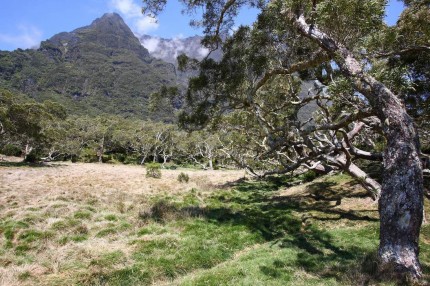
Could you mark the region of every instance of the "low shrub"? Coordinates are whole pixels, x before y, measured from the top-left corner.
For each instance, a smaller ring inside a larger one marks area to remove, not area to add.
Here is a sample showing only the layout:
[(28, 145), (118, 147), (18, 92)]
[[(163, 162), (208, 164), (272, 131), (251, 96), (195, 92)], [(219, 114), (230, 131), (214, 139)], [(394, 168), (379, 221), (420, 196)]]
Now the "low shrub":
[(188, 174), (186, 174), (182, 172), (178, 175), (178, 176), (177, 180), (181, 183), (187, 183), (189, 182), (189, 178)]
[(303, 181), (306, 182), (310, 182), (314, 180), (314, 179), (318, 177), (318, 174), (314, 171), (312, 170), (307, 171), (306, 173), (302, 174)]
[(31, 154), (26, 155), (24, 161), (28, 163), (35, 163), (39, 161), (40, 159), (40, 158), (36, 152), (32, 151), (32, 152), (29, 153)]
[(107, 163), (112, 161), (112, 156), (110, 155), (103, 155), (102, 157), (102, 161), (103, 163)]
[(4, 146), (1, 151), (2, 151), (3, 154), (7, 156), (17, 156), (17, 157), (21, 156), (22, 152), (21, 148), (18, 147), (12, 144), (8, 144)]
[(79, 159), (77, 155), (71, 155), (71, 162), (74, 163), (78, 162), (78, 158)]
[(161, 178), (161, 165), (158, 163), (150, 163), (145, 166), (147, 171), (146, 173), (146, 177), (155, 178)]
[(99, 158), (98, 160), (97, 153), (91, 148), (85, 148), (83, 149), (82, 149), (79, 158), (80, 156), (80, 161), (84, 162), (85, 163), (91, 163), (98, 162)]

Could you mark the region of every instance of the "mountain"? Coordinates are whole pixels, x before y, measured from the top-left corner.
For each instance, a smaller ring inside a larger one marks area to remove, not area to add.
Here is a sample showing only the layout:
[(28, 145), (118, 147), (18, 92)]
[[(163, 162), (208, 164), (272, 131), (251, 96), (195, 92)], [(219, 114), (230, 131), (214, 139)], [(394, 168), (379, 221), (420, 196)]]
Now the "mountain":
[(77, 29), (71, 32), (60, 33), (41, 43), (40, 48), (36, 50), (17, 50), (12, 52), (0, 51), (0, 86), (23, 93), (40, 101), (48, 99), (62, 103), (71, 113), (93, 115), (103, 113), (116, 114), (141, 118), (147, 118), (149, 114), (147, 108), (148, 98), (151, 93), (159, 90), (161, 86), (175, 84), (176, 78), (174, 65), (152, 57), (135, 36), (119, 15), (114, 13), (109, 13), (94, 21), (88, 26)]

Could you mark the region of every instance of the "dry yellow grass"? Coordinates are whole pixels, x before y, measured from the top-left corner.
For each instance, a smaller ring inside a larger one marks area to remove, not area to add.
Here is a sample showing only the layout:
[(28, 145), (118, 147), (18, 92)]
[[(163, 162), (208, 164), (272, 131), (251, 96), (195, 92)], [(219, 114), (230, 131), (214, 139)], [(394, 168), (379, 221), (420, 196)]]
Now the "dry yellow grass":
[[(147, 178), (145, 168), (140, 166), (103, 164), (63, 163), (53, 163), (46, 166), (27, 167), (4, 164), (0, 165), (0, 286), (19, 285), (105, 285), (104, 275), (127, 269), (151, 267), (151, 280), (146, 280), (138, 285), (176, 285), (201, 276), (207, 273), (228, 272), (231, 265), (243, 269), (241, 258), (256, 256), (247, 262), (250, 277), (259, 277), (254, 264), (273, 260), (272, 254), (297, 256), (294, 249), (272, 247), (273, 242), (263, 243), (252, 235), (244, 226), (233, 224), (199, 224), (200, 216), (198, 212), (180, 222), (182, 213), (174, 211), (175, 204), (164, 204), (168, 209), (165, 215), (179, 216), (165, 222), (143, 217), (158, 203), (165, 201), (159, 198), (170, 197), (180, 203), (191, 200), (187, 205), (209, 206), (219, 190), (220, 200), (213, 202), (216, 210), (221, 202), (221, 210), (231, 202), (220, 198), (231, 196), (248, 205), (243, 211), (255, 211), (263, 217), (266, 211), (261, 212), (259, 203), (253, 201), (252, 195), (260, 185), (264, 190), (265, 182), (249, 181), (249, 190), (226, 192), (220, 189), (228, 189), (245, 176), (245, 171), (162, 170), (162, 179)], [(290, 210), (300, 224), (299, 236), (312, 234), (311, 224), (323, 229), (338, 230), (342, 228), (359, 231), (374, 224), (378, 217), (377, 205), (369, 199), (355, 196), (364, 190), (344, 174), (316, 179), (312, 182), (289, 188), (275, 188), (262, 199), (278, 204), (279, 211), (285, 207), (282, 202), (295, 206)], [(178, 266), (173, 276), (166, 275), (165, 269), (169, 270), (169, 263), (163, 271), (160, 264), (153, 266), (152, 259), (146, 265), (142, 257), (157, 255), (165, 259), (180, 253), (179, 258), (185, 255), (199, 235), (207, 235), (199, 243), (209, 247), (213, 244), (214, 235), (218, 235), (218, 242), (222, 247), (212, 247), (212, 251), (223, 248), (226, 242), (219, 239), (233, 230), (234, 237), (242, 237), (243, 247), (232, 248), (230, 258), (218, 261), (213, 270), (197, 266), (189, 267), (184, 271)], [(294, 269), (294, 275), (302, 280), (301, 285), (306, 285), (305, 281), (318, 279), (318, 275), (299, 267)], [(208, 225), (208, 233), (184, 235), (186, 220), (199, 229)], [(180, 183), (177, 179), (181, 172), (187, 173), (190, 179), (188, 183)], [(348, 245), (339, 233), (334, 233), (339, 239), (333, 242), (344, 247)], [(273, 231), (285, 227), (274, 219)], [(332, 257), (333, 263), (327, 269), (335, 269), (334, 265), (343, 259)], [(330, 253), (332, 248), (323, 249), (325, 254)], [(369, 233), (366, 242), (372, 244)], [(231, 199), (232, 211), (236, 202)], [(145, 250), (153, 246), (154, 252)], [(156, 243), (167, 243), (164, 247)], [(265, 255), (266, 250), (274, 253)], [(123, 285), (121, 281), (113, 285)]]
[[(67, 205), (70, 209), (70, 201), (81, 202), (95, 200), (104, 203), (107, 207), (122, 201), (125, 205), (136, 201), (139, 196), (163, 194), (169, 194), (174, 195), (194, 188), (199, 190), (210, 191), (221, 188), (224, 184), (240, 179), (245, 175), (243, 171), (168, 170), (162, 170), (162, 179), (145, 178), (146, 170), (140, 166), (124, 165), (69, 163), (54, 163), (44, 167), (31, 168), (27, 167), (0, 167), (0, 205), (4, 207), (4, 211), (10, 211), (15, 209), (49, 207), (50, 204), (56, 204), (62, 201), (68, 201)], [(181, 171), (188, 174), (190, 178), (189, 183), (178, 183), (177, 177)]]
[[(161, 179), (147, 178), (145, 167), (126, 165), (69, 163), (53, 163), (42, 167), (0, 167), (0, 222), (25, 222), (30, 226), (22, 230), (17, 228), (12, 243), (16, 246), (18, 237), (30, 229), (48, 233), (45, 239), (40, 240), (21, 256), (16, 254), (13, 249), (0, 250), (0, 285), (67, 285), (75, 277), (80, 275), (79, 265), (88, 265), (105, 253), (120, 251), (124, 256), (125, 265), (134, 246), (130, 244), (142, 223), (139, 219), (139, 211), (148, 206), (151, 197), (162, 195), (178, 196), (194, 188), (202, 196), (228, 183), (244, 177), (244, 171), (163, 170)], [(82, 241), (62, 243), (58, 241), (68, 235), (88, 235), (88, 239)], [(188, 183), (178, 183), (177, 178), (181, 172), (187, 173), (190, 179)], [(5, 235), (0, 235), (0, 246), (6, 245)], [(97, 235), (106, 228), (109, 232), (104, 235)]]

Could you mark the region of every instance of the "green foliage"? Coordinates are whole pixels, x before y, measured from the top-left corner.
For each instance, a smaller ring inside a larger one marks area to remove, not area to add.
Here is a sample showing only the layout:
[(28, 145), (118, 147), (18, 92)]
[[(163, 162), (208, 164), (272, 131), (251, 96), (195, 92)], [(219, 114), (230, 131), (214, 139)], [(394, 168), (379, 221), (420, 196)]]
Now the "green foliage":
[(188, 174), (181, 172), (178, 176), (177, 180), (181, 183), (188, 183), (189, 179), (189, 178)]
[(96, 151), (92, 148), (85, 148), (81, 150), (80, 156), (80, 160), (83, 162), (89, 163), (93, 163), (98, 161), (98, 159)]
[(19, 146), (24, 149), (24, 145), (26, 152), (25, 157), (28, 162), (35, 162), (43, 149), (48, 147), (61, 136), (60, 135), (57, 123), (65, 119), (66, 115), (63, 107), (57, 103), (47, 101), (43, 103), (38, 103), (33, 100), (23, 98), (19, 95), (15, 95), (6, 90), (0, 89), (0, 101), (2, 105), (0, 109), (0, 124), (2, 136), (0, 137), (0, 141), (5, 141), (12, 145)]
[(31, 243), (38, 240), (44, 239), (48, 239), (52, 237), (54, 233), (50, 232), (45, 232), (34, 230), (27, 230), (23, 232), (22, 232), (19, 237), (18, 239), (23, 242), (27, 243)]
[(2, 148), (1, 153), (8, 156), (21, 156), (22, 152), (21, 148), (18, 147), (18, 146), (11, 144), (7, 144)]
[[(59, 261), (62, 266), (57, 274), (51, 272), (37, 273), (37, 283), (53, 285), (98, 285), (102, 281), (107, 285), (141, 285), (165, 283), (175, 285), (348, 285), (370, 284), (375, 285), (396, 285), (391, 281), (384, 280), (377, 276), (378, 214), (375, 206), (364, 205), (356, 186), (347, 175), (334, 175), (320, 178), (304, 186), (296, 186), (286, 192), (284, 186), (302, 180), (302, 176), (278, 176), (260, 180), (244, 180), (231, 183), (231, 187), (209, 192), (205, 189), (199, 190), (194, 189), (168, 196), (146, 194), (127, 197), (127, 202), (149, 205), (143, 221), (136, 218), (136, 210), (122, 214), (110, 200), (98, 200), (97, 207), (89, 207), (84, 200), (73, 200), (73, 208), (68, 208), (64, 202), (55, 204), (42, 202), (36, 206), (25, 208), (15, 213), (5, 209), (0, 220), (0, 233), (4, 242), (0, 245), (0, 265), (7, 270), (11, 268), (43, 261), (53, 248), (57, 247), (74, 254)], [(425, 224), (422, 230), (421, 253), (423, 266), (430, 262), (430, 248), (426, 240), (430, 232), (430, 227)], [(84, 250), (100, 241), (107, 241), (112, 248), (101, 247), (89, 252)], [(51, 219), (56, 222), (46, 225), (48, 230), (41, 230), (33, 225), (42, 226)], [(46, 268), (57, 265), (57, 261), (47, 261)], [(334, 208), (334, 202), (342, 197), (342, 204)], [(22, 221), (6, 218), (10, 216), (24, 217)], [(47, 209), (55, 210), (48, 214)]]
[(24, 161), (24, 162), (31, 163), (35, 163), (39, 161), (40, 160), (40, 156), (39, 155), (36, 151), (33, 151), (31, 152), (25, 156)]
[(162, 174), (161, 173), (161, 164), (157, 163), (149, 163), (145, 165), (146, 171), (146, 177), (153, 178), (161, 178)]
[(121, 251), (115, 251), (111, 252), (105, 253), (96, 259), (93, 260), (89, 263), (93, 266), (106, 267), (111, 267), (119, 263), (124, 260), (125, 256), (125, 254)]
[(308, 171), (301, 175), (301, 178), (303, 178), (304, 182), (310, 182), (314, 180), (318, 175), (315, 171), (311, 170)]

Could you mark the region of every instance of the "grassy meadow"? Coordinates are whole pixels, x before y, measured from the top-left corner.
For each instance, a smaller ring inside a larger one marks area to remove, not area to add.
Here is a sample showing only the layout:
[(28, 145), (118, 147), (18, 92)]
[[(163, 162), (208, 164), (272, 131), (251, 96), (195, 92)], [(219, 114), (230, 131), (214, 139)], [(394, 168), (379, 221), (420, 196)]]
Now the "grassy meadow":
[[(140, 166), (107, 164), (59, 163), (30, 166), (12, 162), (0, 162), (0, 285), (395, 285), (395, 282), (376, 276), (376, 252), (378, 244), (378, 218), (377, 205), (364, 196), (364, 190), (344, 174), (322, 177), (309, 182), (307, 175), (274, 178), (266, 181), (254, 181), (247, 178), (244, 171), (203, 171), (187, 169), (163, 170), (161, 179), (147, 178), (145, 169)], [(430, 226), (426, 224), (422, 228), (420, 257), (428, 282), (430, 269)], [(189, 175), (189, 182), (178, 182), (180, 172)], [(426, 200), (427, 214), (430, 209)]]

